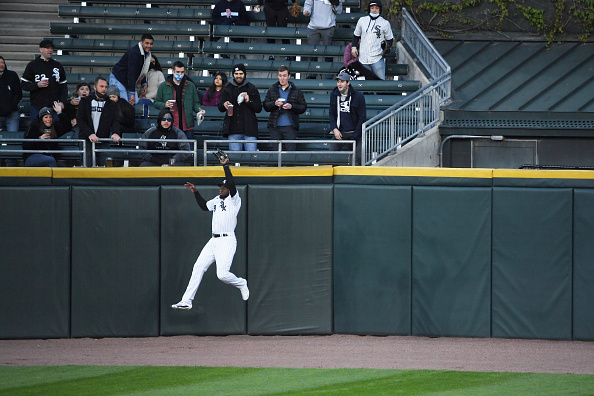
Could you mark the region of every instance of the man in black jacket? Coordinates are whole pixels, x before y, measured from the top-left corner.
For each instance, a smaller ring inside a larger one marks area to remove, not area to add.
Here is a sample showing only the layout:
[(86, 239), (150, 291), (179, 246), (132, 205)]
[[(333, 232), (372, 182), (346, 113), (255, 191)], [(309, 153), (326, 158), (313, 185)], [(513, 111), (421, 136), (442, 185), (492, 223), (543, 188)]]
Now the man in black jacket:
[(68, 94), (66, 73), (62, 65), (57, 61), (52, 58), (54, 46), (52, 40), (42, 40), (39, 45), (40, 56), (28, 63), (21, 78), (21, 86), (23, 90), (30, 91), (30, 116), (32, 121), (36, 119), (40, 109), (44, 107), (53, 108), (55, 102), (66, 103)]
[[(290, 75), (289, 67), (281, 66), (278, 70), (278, 82), (273, 84), (269, 89), (266, 95), (263, 105), (264, 109), (270, 113), (268, 123), (271, 139), (276, 140), (286, 139), (287, 140), (293, 140), (297, 139), (297, 132), (299, 129), (299, 115), (304, 113), (307, 109), (307, 104), (303, 94), (299, 88), (297, 88), (293, 82), (289, 81)], [(285, 145), (287, 151), (293, 151), (297, 148), (295, 143), (290, 143)]]
[[(218, 105), (219, 111), (223, 112), (227, 111), (227, 115), (225, 116), (223, 136), (228, 137), (230, 141), (253, 141), (257, 140), (258, 134), (258, 121), (255, 113), (260, 113), (262, 109), (262, 105), (259, 93), (256, 87), (247, 81), (246, 74), (246, 67), (241, 63), (234, 66), (233, 71), (233, 79), (222, 89), (221, 100)], [(257, 151), (257, 143), (240, 143), (229, 143), (229, 149), (232, 151), (242, 151), (245, 144), (245, 151)]]
[(140, 42), (126, 51), (126, 52), (113, 68), (110, 76), (109, 85), (116, 85), (120, 90), (120, 98), (124, 99), (132, 105), (136, 104), (136, 88), (139, 77), (147, 75), (151, 60), (151, 52), (154, 41), (153, 36), (145, 33), (141, 37)]
[[(119, 120), (120, 114), (117, 104), (109, 99), (107, 95), (108, 84), (106, 79), (102, 77), (96, 77), (94, 84), (95, 93), (81, 99), (76, 117), (79, 128), (79, 138), (87, 140), (86, 150), (87, 152), (87, 159), (86, 166), (92, 166), (92, 142), (98, 142), (98, 138), (110, 138), (117, 143), (120, 139), (120, 127)], [(97, 153), (98, 165), (105, 165), (106, 153)], [(109, 147), (109, 143), (100, 143), (95, 147), (102, 149)]]
[(20, 84), (20, 80), (16, 72), (8, 70), (4, 58), (0, 56), (0, 99), (0, 128), (2, 128), (5, 124), (5, 130), (8, 131), (14, 132), (19, 130), (19, 125), (20, 115), (18, 109), (18, 105), (22, 97), (22, 93)]

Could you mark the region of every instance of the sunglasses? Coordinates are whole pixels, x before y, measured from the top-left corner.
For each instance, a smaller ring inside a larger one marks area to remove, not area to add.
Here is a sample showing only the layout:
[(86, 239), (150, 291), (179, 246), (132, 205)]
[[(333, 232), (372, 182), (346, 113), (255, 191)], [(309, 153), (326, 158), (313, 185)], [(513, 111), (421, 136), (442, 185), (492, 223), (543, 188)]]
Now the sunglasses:
[(172, 122), (172, 118), (168, 117), (165, 117), (161, 119), (161, 121), (166, 122)]

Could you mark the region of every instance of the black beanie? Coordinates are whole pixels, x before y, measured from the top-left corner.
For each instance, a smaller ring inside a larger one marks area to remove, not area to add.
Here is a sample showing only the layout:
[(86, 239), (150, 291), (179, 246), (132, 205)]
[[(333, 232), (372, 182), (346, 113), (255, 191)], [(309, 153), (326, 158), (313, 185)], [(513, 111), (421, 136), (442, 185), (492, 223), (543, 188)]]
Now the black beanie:
[(233, 68), (233, 73), (240, 70), (244, 72), (244, 74), (247, 74), (247, 72), (244, 64), (242, 63), (237, 63)]

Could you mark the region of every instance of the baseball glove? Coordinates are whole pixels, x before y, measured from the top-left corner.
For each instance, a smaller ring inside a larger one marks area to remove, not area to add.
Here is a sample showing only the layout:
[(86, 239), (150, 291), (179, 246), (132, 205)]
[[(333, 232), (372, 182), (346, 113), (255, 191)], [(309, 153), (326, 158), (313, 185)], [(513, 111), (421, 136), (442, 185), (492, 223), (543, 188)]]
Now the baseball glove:
[(298, 1), (297, 1), (293, 3), (291, 9), (290, 8), (290, 13), (293, 18), (297, 18), (301, 15), (302, 9), (302, 8)]
[(227, 154), (223, 151), (220, 149), (218, 149), (217, 152), (213, 153), (218, 160), (222, 163), (223, 162), (229, 158)]

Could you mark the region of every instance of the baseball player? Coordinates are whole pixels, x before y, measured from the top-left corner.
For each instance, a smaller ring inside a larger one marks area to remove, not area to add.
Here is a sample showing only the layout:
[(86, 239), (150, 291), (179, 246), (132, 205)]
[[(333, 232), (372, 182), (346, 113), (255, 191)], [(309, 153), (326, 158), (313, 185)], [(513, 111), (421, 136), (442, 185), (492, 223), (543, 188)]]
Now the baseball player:
[(374, 72), (381, 80), (385, 80), (385, 62), (384, 57), (390, 53), (394, 38), (391, 27), (390, 22), (381, 17), (382, 4), (380, 0), (370, 0), (368, 8), (368, 15), (360, 18), (357, 23), (354, 33), (351, 52), (353, 57), (358, 57), (361, 64), (368, 69)]
[(229, 271), (236, 250), (237, 242), (234, 232), (237, 222), (237, 218), (241, 205), (241, 199), (236, 188), (233, 177), (228, 165), (229, 158), (225, 154), (225, 158), (219, 158), (220, 162), (224, 169), (226, 179), (219, 185), (221, 194), (208, 201), (203, 198), (192, 183), (186, 183), (185, 187), (194, 193), (195, 198), (202, 211), (213, 211), (212, 226), (212, 237), (202, 250), (194, 266), (188, 286), (180, 302), (171, 306), (175, 309), (188, 310), (192, 308), (192, 302), (202, 279), (203, 275), (213, 262), (216, 262), (217, 276), (222, 282), (232, 285), (240, 289), (243, 300), (247, 300), (249, 296), (249, 290), (245, 279), (237, 277)]

